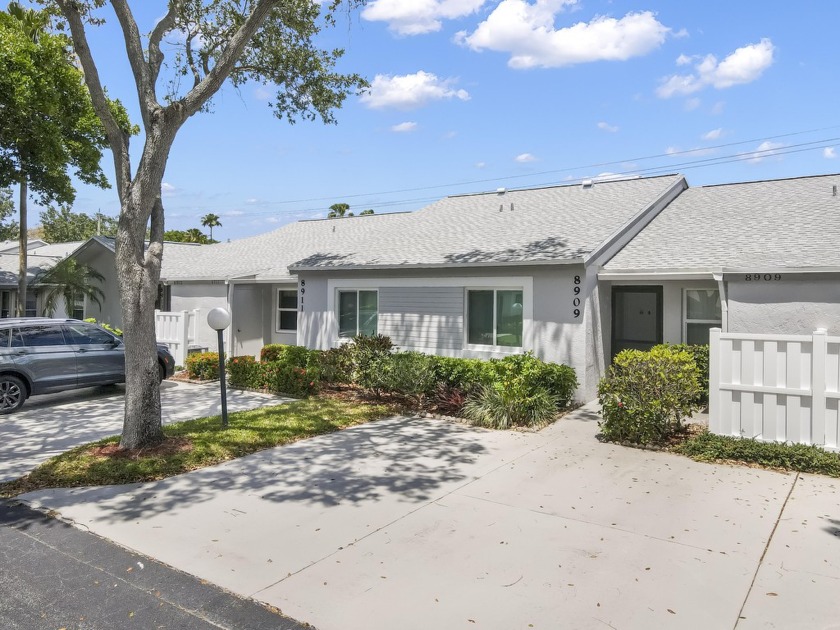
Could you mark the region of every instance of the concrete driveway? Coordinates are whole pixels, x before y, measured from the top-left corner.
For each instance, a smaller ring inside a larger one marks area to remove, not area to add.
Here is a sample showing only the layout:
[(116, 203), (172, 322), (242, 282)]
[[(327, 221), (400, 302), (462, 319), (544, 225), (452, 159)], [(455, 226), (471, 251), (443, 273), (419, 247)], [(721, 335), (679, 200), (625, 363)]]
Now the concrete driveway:
[[(122, 431), (125, 385), (89, 388), (29, 398), (20, 412), (0, 417), (0, 481), (7, 481), (21, 476), (42, 462), (77, 445), (118, 434)], [(164, 381), (161, 386), (162, 419), (165, 424), (194, 418), (221, 414), (220, 392), (218, 383), (198, 385), (174, 381)], [(228, 392), (228, 408), (230, 412), (281, 403), (286, 399), (264, 394), (232, 390)]]
[(233, 591), (272, 604), (291, 616), (323, 630), (382, 629), (647, 628), (837, 628), (840, 574), (840, 498), (837, 479), (697, 463), (678, 456), (623, 448), (596, 441), (598, 415), (590, 406), (537, 433), (495, 432), (424, 419), (392, 418), (255, 454), (226, 464), (150, 484), (31, 493), (21, 498), (36, 506), (51, 509), (89, 530)]

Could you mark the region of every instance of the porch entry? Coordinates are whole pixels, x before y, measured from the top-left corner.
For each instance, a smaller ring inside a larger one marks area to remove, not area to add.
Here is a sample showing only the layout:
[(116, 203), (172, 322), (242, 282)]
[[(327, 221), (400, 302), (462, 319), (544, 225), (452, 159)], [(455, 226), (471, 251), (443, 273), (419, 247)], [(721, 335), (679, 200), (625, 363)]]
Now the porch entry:
[(612, 288), (612, 321), (611, 350), (613, 356), (625, 349), (647, 350), (663, 341), (663, 290), (661, 286), (617, 286)]

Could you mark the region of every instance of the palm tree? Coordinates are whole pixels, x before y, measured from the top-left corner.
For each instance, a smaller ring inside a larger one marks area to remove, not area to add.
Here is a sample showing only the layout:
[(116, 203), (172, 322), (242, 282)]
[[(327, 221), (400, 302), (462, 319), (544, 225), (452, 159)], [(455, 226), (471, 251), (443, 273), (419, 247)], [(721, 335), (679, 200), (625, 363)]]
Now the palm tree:
[(73, 314), (76, 298), (84, 297), (101, 307), (106, 294), (94, 282), (104, 283), (104, 276), (88, 265), (84, 264), (73, 258), (66, 258), (59, 262), (39, 279), (38, 285), (46, 288), (45, 303), (45, 310), (52, 316), (58, 305), (59, 301), (63, 298), (68, 316)]
[(200, 229), (196, 228), (191, 228), (186, 231), (186, 242), (196, 243), (200, 243), (202, 244), (207, 243), (207, 237), (202, 233)]
[(219, 220), (220, 218), (217, 214), (209, 213), (201, 219), (202, 226), (210, 228), (210, 241), (213, 242), (213, 227), (222, 226), (221, 222)]

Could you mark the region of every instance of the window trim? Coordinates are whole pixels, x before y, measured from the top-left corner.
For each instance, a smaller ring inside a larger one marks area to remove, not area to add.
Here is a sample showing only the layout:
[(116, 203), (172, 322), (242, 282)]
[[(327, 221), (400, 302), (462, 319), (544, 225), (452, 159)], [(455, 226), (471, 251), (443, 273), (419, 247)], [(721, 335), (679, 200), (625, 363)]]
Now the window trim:
[[(300, 296), (298, 288), (291, 288), (277, 287), (275, 294), (275, 332), (278, 333), (288, 334), (297, 333), (298, 327), (299, 313), (296, 317), (296, 325), (295, 329), (285, 329), (281, 328), (281, 312), (299, 312)], [(284, 308), (280, 306), (280, 293), (283, 291), (290, 292), (294, 292), (295, 294), (296, 303), (294, 308), (286, 307)]]
[[(80, 296), (74, 296), (74, 302), (72, 310), (73, 311), (67, 316), (72, 319), (85, 320), (87, 301), (85, 294)], [(80, 304), (81, 317), (76, 317), (75, 315), (78, 308)]]
[(684, 287), (682, 293), (682, 343), (687, 344), (687, 330), (689, 324), (706, 324), (722, 328), (722, 319), (723, 315), (721, 303), (721, 315), (720, 319), (689, 319), (688, 314), (688, 293), (691, 291), (713, 291), (718, 293), (720, 301), (720, 290), (716, 287)]
[[(519, 353), (525, 349), (525, 312), (526, 292), (524, 286), (501, 286), (464, 286), (464, 304), (463, 347), (468, 350)], [(507, 346), (495, 344), (475, 344), (469, 343), (469, 291), (493, 291), (493, 340), (497, 342), (498, 330), (498, 309), (497, 296), (499, 291), (522, 291), (522, 327), (521, 338), (522, 346)]]
[(340, 323), (340, 297), (341, 293), (357, 293), (356, 308), (356, 332), (354, 336), (359, 335), (359, 302), (358, 295), (359, 291), (372, 292), (376, 294), (377, 306), (376, 308), (377, 320), (376, 332), (373, 334), (379, 334), (379, 318), (380, 310), (379, 289), (367, 287), (353, 287), (349, 286), (336, 289), (335, 300), (335, 314), (337, 327), (336, 334), (339, 341), (343, 343), (349, 341), (353, 337), (342, 337), (340, 332), (341, 328)]

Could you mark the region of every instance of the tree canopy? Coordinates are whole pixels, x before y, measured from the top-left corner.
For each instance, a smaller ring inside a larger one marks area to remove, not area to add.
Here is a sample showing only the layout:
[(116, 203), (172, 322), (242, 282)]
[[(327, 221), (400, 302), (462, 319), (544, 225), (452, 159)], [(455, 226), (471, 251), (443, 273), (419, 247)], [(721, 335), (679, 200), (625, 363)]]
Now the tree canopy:
[(64, 300), (65, 312), (69, 317), (73, 315), (76, 298), (86, 298), (101, 307), (106, 295), (98, 285), (104, 282), (104, 276), (88, 265), (81, 263), (76, 259), (71, 257), (62, 260), (49, 270), (39, 279), (38, 284), (46, 288), (44, 308), (51, 316), (55, 311), (60, 301)]
[(213, 239), (213, 227), (221, 227), (220, 217), (217, 214), (209, 213), (201, 218), (201, 225), (205, 227), (209, 227), (210, 229), (209, 242), (215, 242)]
[(0, 241), (13, 240), (18, 238), (19, 232), (19, 224), (11, 218), (15, 211), (14, 203), (12, 199), (12, 192), (8, 189), (0, 189)]
[(106, 236), (115, 236), (117, 227), (117, 218), (111, 217), (99, 214), (92, 216), (81, 212), (77, 213), (66, 207), (57, 209), (51, 207), (41, 212), (40, 216), (44, 240), (50, 243), (58, 243), (85, 240), (98, 234)]
[(213, 242), (198, 228), (191, 228), (187, 230), (168, 230), (163, 234), (164, 241), (175, 242), (181, 242), (207, 244)]
[(326, 218), (339, 218), (347, 216), (350, 217), (354, 216), (352, 212), (348, 212), (350, 208), (349, 204), (341, 202), (332, 204), (329, 208), (329, 212)]

